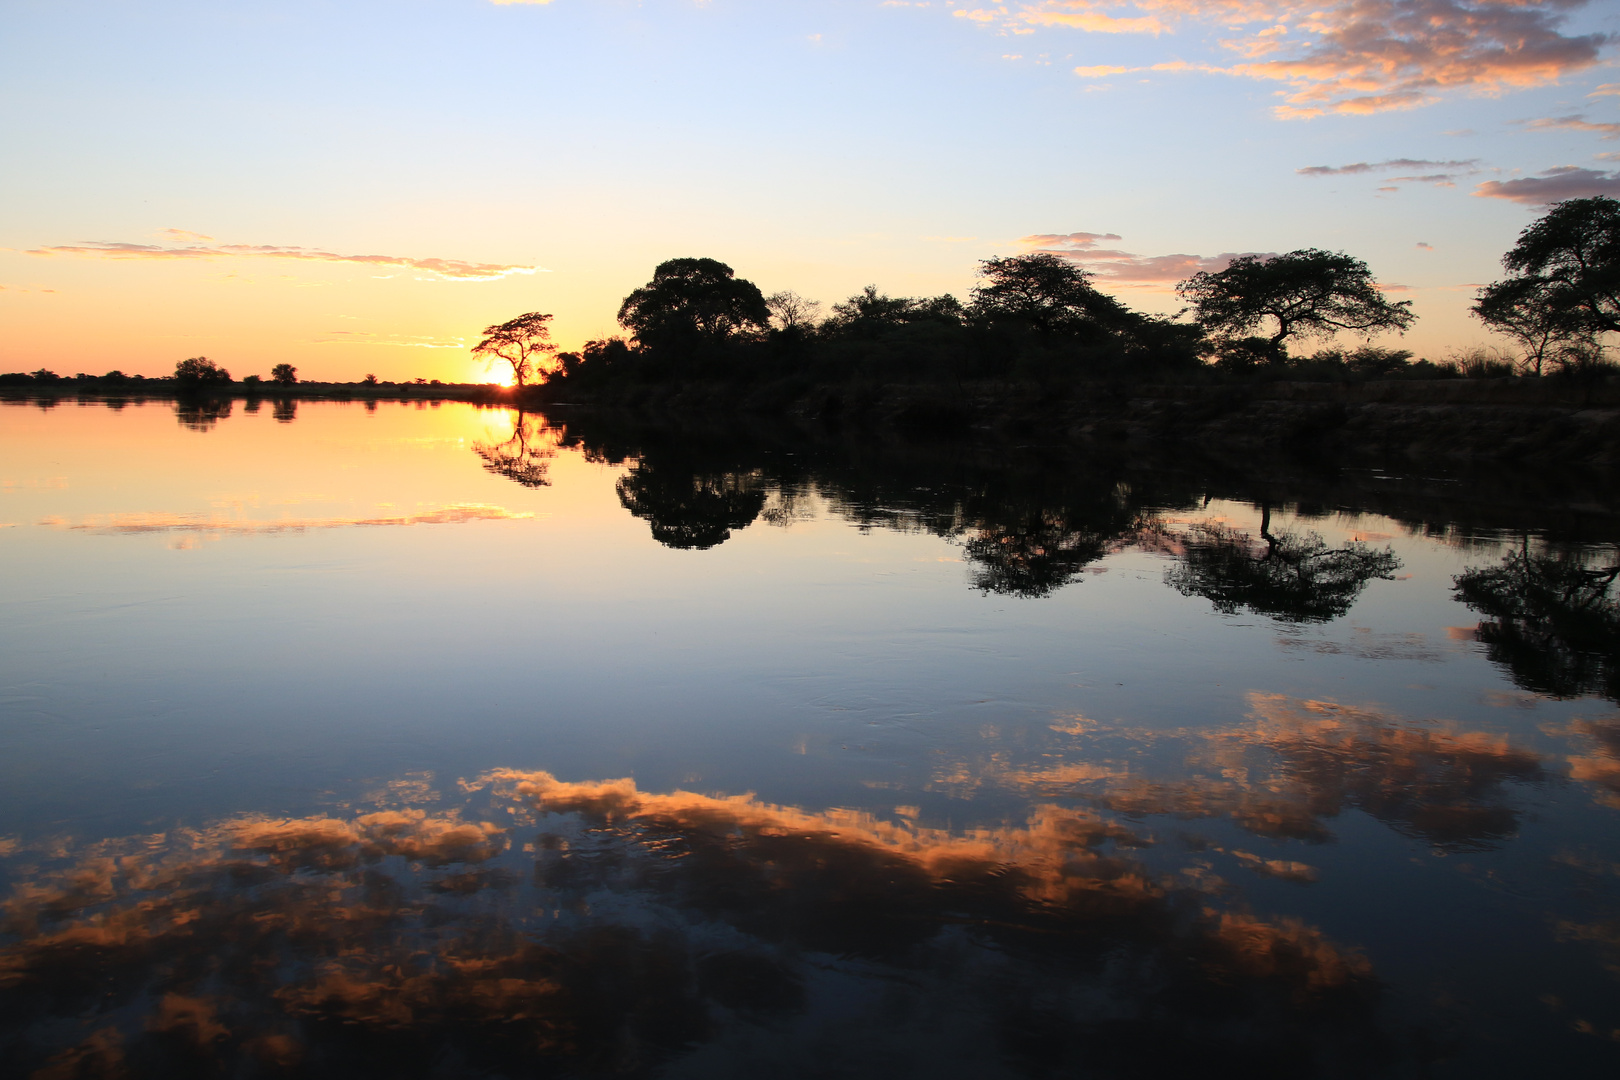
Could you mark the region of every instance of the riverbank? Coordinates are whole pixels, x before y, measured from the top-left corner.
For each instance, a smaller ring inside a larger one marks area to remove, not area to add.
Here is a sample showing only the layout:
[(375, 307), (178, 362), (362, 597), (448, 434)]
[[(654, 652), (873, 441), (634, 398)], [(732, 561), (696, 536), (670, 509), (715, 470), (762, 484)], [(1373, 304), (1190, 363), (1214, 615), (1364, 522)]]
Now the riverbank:
[[(624, 407), (650, 415), (665, 411), (718, 417), (745, 414), (789, 416), (798, 421), (944, 439), (980, 438), (1026, 444), (1145, 450), (1151, 447), (1195, 446), (1224, 455), (1283, 452), (1350, 460), (1483, 462), (1611, 468), (1620, 465), (1620, 377), (1600, 379), (1494, 379), (1402, 380), (1337, 383), (1282, 382), (1060, 386), (978, 384), (956, 387), (922, 385), (760, 386), (745, 390), (722, 384), (637, 386), (612, 401), (584, 402)], [(532, 396), (543, 403), (548, 396), (543, 386)]]

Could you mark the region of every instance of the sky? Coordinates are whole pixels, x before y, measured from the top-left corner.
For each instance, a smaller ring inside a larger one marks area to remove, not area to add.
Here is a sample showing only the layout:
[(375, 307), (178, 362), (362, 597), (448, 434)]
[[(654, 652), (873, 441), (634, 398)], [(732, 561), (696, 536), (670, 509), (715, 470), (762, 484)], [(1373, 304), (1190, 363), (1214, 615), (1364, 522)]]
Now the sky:
[(211, 0), (0, 0), (0, 371), (171, 373), (178, 359), (206, 354), (239, 378), (287, 361), (309, 380), (491, 379), (469, 352), (484, 327), (532, 310), (551, 313), (561, 348), (617, 332), (618, 303), (668, 257), (717, 257), (769, 293), (787, 289), (830, 305), (872, 283), (891, 295), (969, 294), (980, 259), (1055, 250), (1095, 272), (1097, 285), (1143, 311), (1176, 312), (1175, 282), (1234, 255), (1318, 247), (1352, 253), (1420, 317), (1406, 337), (1377, 340), (1435, 359), (1492, 341), (1467, 308), (1521, 230), (1558, 199), (1620, 192), (1620, 5), (1582, 0), (1053, 0), (995, 5), (891, 0)]

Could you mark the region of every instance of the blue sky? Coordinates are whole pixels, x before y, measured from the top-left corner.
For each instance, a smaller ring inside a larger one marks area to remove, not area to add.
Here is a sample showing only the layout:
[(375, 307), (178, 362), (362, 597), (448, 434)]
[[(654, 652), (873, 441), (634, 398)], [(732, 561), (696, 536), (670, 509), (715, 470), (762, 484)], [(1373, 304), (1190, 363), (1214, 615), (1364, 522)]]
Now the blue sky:
[(239, 376), (287, 359), (312, 378), (476, 377), (467, 348), (483, 326), (532, 309), (552, 312), (564, 347), (613, 331), (617, 302), (665, 257), (720, 257), (768, 291), (786, 288), (831, 303), (871, 282), (894, 294), (968, 293), (978, 259), (1030, 250), (1062, 250), (1098, 271), (1098, 284), (1140, 308), (1175, 311), (1174, 279), (1225, 254), (1323, 247), (1357, 254), (1421, 314), (1406, 344), (1429, 356), (1488, 340), (1465, 312), (1475, 286), (1499, 274), (1498, 257), (1551, 198), (1620, 192), (1620, 7), (1606, 4), (1368, 0), (1319, 7), (1282, 0), (1076, 0), (998, 5), (832, 0), (606, 0), (275, 3), (4, 2), (0, 55), (0, 320), (0, 369), (168, 371), (184, 355), (212, 355)]

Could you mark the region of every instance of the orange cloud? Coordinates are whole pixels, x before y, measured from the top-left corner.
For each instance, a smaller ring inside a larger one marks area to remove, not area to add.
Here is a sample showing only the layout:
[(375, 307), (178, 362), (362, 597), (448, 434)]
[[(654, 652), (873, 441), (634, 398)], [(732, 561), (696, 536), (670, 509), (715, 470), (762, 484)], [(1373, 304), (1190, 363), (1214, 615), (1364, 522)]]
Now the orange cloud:
[[(440, 258), (413, 258), (381, 254), (347, 255), (302, 247), (274, 245), (205, 245), (198, 243), (171, 246), (120, 242), (85, 241), (75, 245), (52, 246), (29, 250), (28, 254), (39, 256), (71, 256), (110, 259), (178, 260), (235, 257), (273, 258), (402, 268), (425, 272), (441, 279), (463, 281), (492, 281), (515, 275), (528, 275), (544, 271), (536, 266), (476, 263)], [(179, 230), (163, 230), (178, 240), (205, 240), (209, 238)]]
[[(1176, 62), (1152, 66), (1152, 70), (1195, 70), (1286, 83), (1277, 112), (1282, 117), (1311, 117), (1326, 113), (1365, 114), (1420, 107), (1451, 91), (1486, 94), (1549, 84), (1596, 65), (1613, 36), (1603, 34), (1565, 35), (1561, 29), (1569, 11), (1586, 0), (1347, 0), (1322, 6), (1310, 0), (1039, 0), (1011, 13), (1005, 8), (956, 13), (1004, 28), (1063, 27), (1089, 32), (1161, 35), (1186, 22), (1229, 33), (1218, 45), (1241, 61), (1230, 66)], [(1111, 65), (1101, 64), (1075, 69), (1083, 77), (1093, 77)]]

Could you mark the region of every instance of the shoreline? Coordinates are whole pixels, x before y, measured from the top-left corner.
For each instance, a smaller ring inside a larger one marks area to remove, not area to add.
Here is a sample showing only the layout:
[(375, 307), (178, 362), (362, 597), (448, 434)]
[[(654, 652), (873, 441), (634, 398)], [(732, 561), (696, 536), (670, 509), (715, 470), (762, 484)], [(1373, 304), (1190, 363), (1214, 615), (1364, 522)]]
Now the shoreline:
[(318, 400), (374, 403), (454, 401), (516, 409), (588, 408), (722, 420), (746, 416), (789, 419), (803, 425), (927, 440), (1135, 452), (1191, 446), (1225, 455), (1283, 454), (1347, 461), (1466, 462), (1607, 469), (1620, 467), (1620, 376), (1593, 380), (1508, 378), (1345, 382), (1042, 385), (980, 383), (957, 386), (891, 383), (798, 384), (672, 383), (636, 385), (614, 395), (593, 394), (562, 402), (568, 388), (541, 385), (522, 392), (491, 384), (357, 384), (315, 383), (182, 389), (162, 379), (112, 385), (100, 380), (67, 380), (54, 384), (0, 387), (0, 400), (29, 402), (48, 408), (61, 403), (238, 400)]

